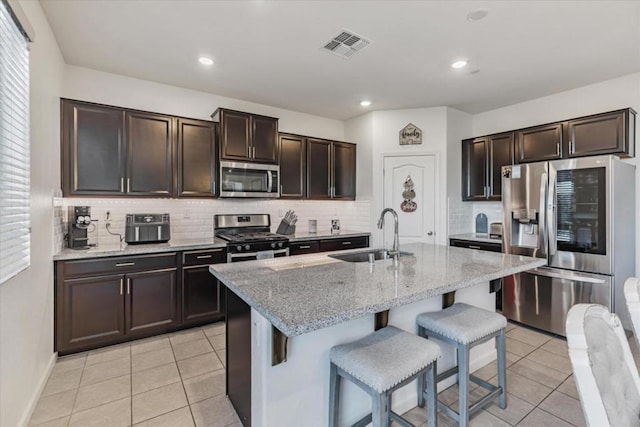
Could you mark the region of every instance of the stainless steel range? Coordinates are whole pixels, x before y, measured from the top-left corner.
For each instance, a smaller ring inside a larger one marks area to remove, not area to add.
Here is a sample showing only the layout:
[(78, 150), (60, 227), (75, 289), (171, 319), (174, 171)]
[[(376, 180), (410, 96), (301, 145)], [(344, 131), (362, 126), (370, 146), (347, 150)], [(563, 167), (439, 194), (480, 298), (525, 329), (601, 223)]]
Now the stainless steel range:
[(252, 214), (250, 215), (214, 215), (215, 236), (227, 242), (227, 262), (245, 261), (285, 256), (289, 256), (289, 241), (287, 237), (270, 232), (271, 223), (269, 214)]

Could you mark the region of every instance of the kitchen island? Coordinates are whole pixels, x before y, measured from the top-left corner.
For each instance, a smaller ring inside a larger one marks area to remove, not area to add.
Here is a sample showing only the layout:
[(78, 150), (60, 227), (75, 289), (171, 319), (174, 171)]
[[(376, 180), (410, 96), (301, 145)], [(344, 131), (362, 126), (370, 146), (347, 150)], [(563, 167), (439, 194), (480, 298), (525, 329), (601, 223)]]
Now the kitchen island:
[[(543, 265), (545, 260), (420, 243), (403, 245), (402, 250), (408, 252), (396, 263), (391, 259), (383, 259), (373, 262), (347, 262), (322, 254), (211, 266), (210, 270), (227, 288), (227, 393), (245, 426), (325, 426), (328, 422), (329, 351), (333, 345), (358, 339), (372, 332), (375, 324), (387, 323), (415, 333), (415, 318), (420, 312), (442, 310), (444, 295), (455, 296), (455, 300), (494, 310), (496, 305), (488, 283), (506, 276)], [(341, 420), (346, 424), (354, 422), (370, 411), (370, 398), (353, 384), (346, 383), (343, 387)], [(411, 384), (394, 393), (393, 409), (400, 413), (416, 405), (416, 386)], [(472, 351), (471, 370), (478, 369), (496, 358), (493, 343), (485, 343)], [(443, 346), (443, 355), (438, 365), (439, 370), (446, 370), (454, 364), (454, 350)], [(439, 385), (445, 387), (452, 383), (451, 379)]]

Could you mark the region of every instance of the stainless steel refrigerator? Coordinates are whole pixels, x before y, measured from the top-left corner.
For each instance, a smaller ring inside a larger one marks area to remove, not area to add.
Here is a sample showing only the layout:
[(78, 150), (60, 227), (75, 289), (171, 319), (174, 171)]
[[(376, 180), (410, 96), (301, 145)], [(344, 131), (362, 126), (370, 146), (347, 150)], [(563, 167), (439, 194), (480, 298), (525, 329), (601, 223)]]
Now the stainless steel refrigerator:
[(566, 336), (565, 327), (566, 315), (571, 306), (578, 303), (596, 303), (604, 305), (618, 314), (626, 329), (631, 329), (623, 293), (624, 280), (635, 274), (635, 167), (613, 156), (598, 156), (509, 166), (502, 168), (502, 192), (504, 219), (503, 249), (505, 253), (526, 255), (547, 259), (547, 266), (505, 278), (503, 290), (503, 314), (508, 318), (544, 330)]

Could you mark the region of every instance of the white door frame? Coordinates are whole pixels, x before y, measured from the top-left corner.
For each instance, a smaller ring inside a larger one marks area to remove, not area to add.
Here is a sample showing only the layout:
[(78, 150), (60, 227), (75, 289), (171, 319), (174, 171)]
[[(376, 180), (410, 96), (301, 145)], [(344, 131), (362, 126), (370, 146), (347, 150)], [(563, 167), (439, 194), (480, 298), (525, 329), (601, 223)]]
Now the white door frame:
[[(440, 183), (441, 179), (440, 174), (440, 161), (441, 153), (433, 151), (412, 151), (410, 152), (387, 152), (381, 153), (380, 162), (381, 168), (384, 172), (385, 158), (390, 157), (406, 157), (429, 156), (433, 156), (435, 164), (435, 197), (436, 205), (434, 211), (435, 234), (436, 233), (434, 241), (437, 243), (442, 239), (443, 244), (446, 244), (446, 232), (442, 227), (441, 223), (443, 214), (438, 207), (441, 202), (441, 188)], [(381, 197), (377, 198), (376, 209), (374, 217), (376, 222), (380, 212), (384, 209), (384, 184), (385, 174), (383, 173), (380, 179), (380, 188), (382, 189), (382, 193)]]

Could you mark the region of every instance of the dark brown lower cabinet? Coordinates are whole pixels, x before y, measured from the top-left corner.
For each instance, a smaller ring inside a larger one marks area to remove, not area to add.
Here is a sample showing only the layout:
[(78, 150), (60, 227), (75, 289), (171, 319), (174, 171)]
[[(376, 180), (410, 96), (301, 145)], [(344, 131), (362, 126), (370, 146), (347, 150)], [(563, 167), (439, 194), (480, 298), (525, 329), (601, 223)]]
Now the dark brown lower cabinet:
[(173, 326), (178, 322), (177, 307), (177, 268), (165, 270), (149, 271), (127, 274), (125, 279), (126, 285), (125, 311), (126, 315), (126, 334), (155, 331), (162, 332), (169, 327)]
[(221, 296), (220, 282), (209, 272), (209, 266), (191, 266), (189, 267), (183, 267), (182, 278), (182, 320), (184, 324), (213, 322), (224, 318), (224, 309), (223, 300)]
[(57, 295), (58, 322), (57, 327), (57, 345), (59, 349), (89, 348), (104, 342), (121, 339), (125, 334), (124, 287), (124, 275), (120, 274), (109, 275), (87, 278), (65, 280), (58, 284)]

